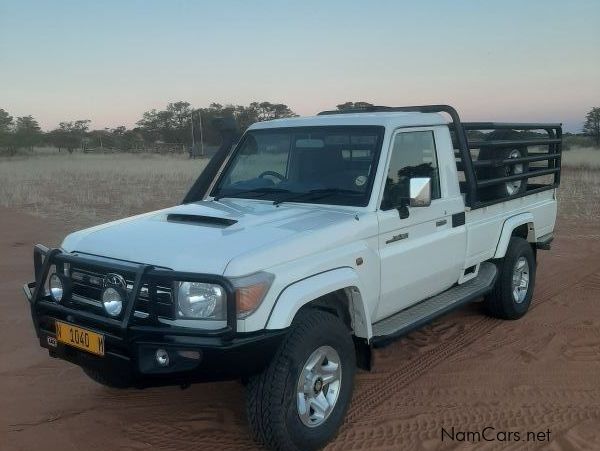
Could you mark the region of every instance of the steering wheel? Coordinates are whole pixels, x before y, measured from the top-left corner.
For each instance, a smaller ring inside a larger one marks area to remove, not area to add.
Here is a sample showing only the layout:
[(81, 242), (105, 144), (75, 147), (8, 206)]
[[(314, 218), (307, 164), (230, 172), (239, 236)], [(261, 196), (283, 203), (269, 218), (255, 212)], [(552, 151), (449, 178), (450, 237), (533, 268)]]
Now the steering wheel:
[(285, 180), (285, 176), (277, 172), (273, 171), (264, 171), (257, 177), (259, 178), (263, 178), (266, 176), (271, 176), (276, 178), (280, 180), (281, 181)]

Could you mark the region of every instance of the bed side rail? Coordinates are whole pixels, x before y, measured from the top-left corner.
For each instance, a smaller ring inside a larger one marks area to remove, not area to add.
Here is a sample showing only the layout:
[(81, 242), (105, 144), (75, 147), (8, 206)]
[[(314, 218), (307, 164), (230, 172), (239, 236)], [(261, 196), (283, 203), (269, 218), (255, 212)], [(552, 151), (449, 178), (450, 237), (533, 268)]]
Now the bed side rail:
[[(463, 122), (462, 126), (467, 138), (467, 144), (474, 173), (476, 192), (475, 199), (470, 208), (479, 208), (559, 187), (560, 181), (562, 146), (562, 124), (546, 123), (507, 123), (485, 122)], [(515, 181), (525, 181), (528, 189), (511, 195), (492, 197), (486, 194), (487, 188)], [(508, 170), (506, 175), (485, 177), (485, 168), (509, 168), (524, 164), (526, 168), (522, 173), (514, 173)], [(515, 158), (506, 158), (503, 150), (516, 148), (527, 149), (527, 155)], [(498, 158), (477, 158), (484, 148), (489, 155), (497, 152)], [(462, 153), (457, 152), (457, 169), (464, 171)]]

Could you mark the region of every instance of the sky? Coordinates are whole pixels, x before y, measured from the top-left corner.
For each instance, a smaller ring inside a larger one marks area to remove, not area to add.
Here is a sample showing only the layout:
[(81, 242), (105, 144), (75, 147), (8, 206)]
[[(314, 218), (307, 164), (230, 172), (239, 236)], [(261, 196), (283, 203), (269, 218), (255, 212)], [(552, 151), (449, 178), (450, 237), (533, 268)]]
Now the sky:
[(133, 126), (145, 110), (164, 108), (167, 103), (185, 99), (195, 107), (208, 106), (211, 102), (241, 104), (259, 101), (284, 102), (300, 115), (311, 115), (346, 101), (363, 101), (392, 106), (445, 103), (455, 106), (465, 120), (563, 122), (567, 131), (579, 132), (587, 111), (600, 104), (600, 0), (471, 0), (366, 1), (336, 0), (256, 1), (56, 0), (0, 0), (0, 106), (14, 116), (33, 115), (47, 131), (62, 121), (90, 119), (92, 128)]

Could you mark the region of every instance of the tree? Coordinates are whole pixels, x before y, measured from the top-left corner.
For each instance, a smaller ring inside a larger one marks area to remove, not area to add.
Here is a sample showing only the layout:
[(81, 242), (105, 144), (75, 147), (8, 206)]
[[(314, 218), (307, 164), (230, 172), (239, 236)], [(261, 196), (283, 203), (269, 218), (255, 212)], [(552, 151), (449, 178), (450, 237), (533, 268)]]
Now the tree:
[(85, 150), (85, 142), (86, 144), (85, 138), (89, 128), (90, 120), (76, 120), (73, 124), (72, 128), (72, 132), (73, 132), (76, 138), (78, 138), (82, 150)]
[(84, 149), (85, 145), (85, 138), (89, 128), (90, 120), (78, 120), (73, 122), (60, 122), (58, 128), (47, 133), (46, 140), (60, 150), (63, 148), (67, 149), (69, 153), (73, 153), (74, 149), (80, 146)]
[(13, 117), (9, 115), (9, 113), (2, 109), (0, 109), (0, 147), (8, 148), (10, 153), (12, 149), (13, 140), (12, 131), (13, 121)]
[(42, 135), (41, 129), (37, 121), (30, 115), (27, 116), (19, 117), (16, 122), (15, 129), (15, 144), (17, 148), (21, 148), (26, 147), (32, 150), (34, 145), (38, 144), (41, 141)]
[[(223, 105), (213, 102), (209, 107), (196, 110), (200, 116), (196, 121), (198, 127), (201, 119), (202, 127), (202, 139), (204, 143), (220, 144), (220, 133), (214, 126), (214, 119), (233, 116), (236, 120), (241, 131), (243, 131), (255, 122), (286, 117), (293, 117), (297, 115), (285, 104), (275, 104), (268, 102), (253, 102), (249, 106), (233, 105)], [(154, 142), (159, 141), (189, 145), (192, 141), (192, 109), (190, 103), (181, 101), (168, 104), (165, 110), (151, 110), (144, 113), (142, 119), (137, 122), (140, 133), (145, 141)]]
[(178, 101), (180, 102), (169, 103), (165, 110), (159, 111), (154, 109), (144, 113), (142, 119), (136, 123), (140, 128), (145, 139), (152, 142), (159, 141), (183, 144), (191, 141), (191, 116), (192, 110), (191, 106), (188, 102)]
[(235, 107), (233, 114), (239, 127), (241, 132), (245, 131), (246, 129), (254, 123), (259, 121), (258, 116), (256, 110), (250, 107), (242, 106), (239, 105)]
[(273, 104), (269, 102), (252, 102), (249, 106), (250, 110), (254, 111), (257, 121), (264, 121), (276, 119), (280, 118), (293, 117), (297, 116), (287, 105), (283, 104)]
[(75, 135), (73, 122), (60, 122), (59, 127), (55, 132), (58, 139), (59, 152), (61, 148), (66, 148), (71, 154), (78, 145), (78, 140), (76, 135)]
[(191, 120), (192, 110), (191, 105), (187, 102), (180, 101), (168, 104), (166, 110), (170, 115), (170, 123), (172, 131), (172, 141), (179, 143), (188, 143), (191, 139)]
[(161, 139), (161, 130), (162, 128), (159, 119), (158, 112), (155, 108), (151, 110), (143, 113), (142, 119), (140, 119), (137, 123), (143, 135), (145, 140), (152, 142), (156, 141)]
[[(229, 117), (236, 117), (236, 111), (241, 108), (247, 108), (233, 105), (223, 105), (216, 103), (211, 103), (208, 108), (202, 108), (195, 111), (194, 133), (196, 141), (202, 139), (203, 144), (220, 145), (221, 137), (219, 130), (215, 126), (215, 121), (220, 118)], [(200, 131), (200, 125), (201, 127), (201, 134)]]
[(586, 116), (586, 120), (583, 127), (583, 132), (593, 138), (596, 147), (600, 147), (600, 107), (594, 107)]
[(138, 130), (129, 130), (124, 126), (119, 126), (114, 128), (107, 128), (100, 130), (93, 130), (87, 133), (88, 139), (92, 142), (94, 146), (98, 146), (102, 149), (124, 150), (124, 151), (136, 149), (143, 146), (143, 141), (139, 134)]
[(50, 146), (58, 148), (59, 152), (66, 147), (66, 141), (65, 134), (63, 130), (59, 128), (46, 132), (45, 137), (45, 142)]
[(0, 132), (5, 133), (10, 132), (11, 127), (12, 125), (13, 117), (9, 115), (10, 114), (3, 109), (0, 109)]
[(375, 106), (374, 105), (370, 103), (362, 101), (354, 102), (349, 101), (342, 104), (337, 105), (336, 108), (341, 111), (351, 109), (365, 109), (371, 107)]

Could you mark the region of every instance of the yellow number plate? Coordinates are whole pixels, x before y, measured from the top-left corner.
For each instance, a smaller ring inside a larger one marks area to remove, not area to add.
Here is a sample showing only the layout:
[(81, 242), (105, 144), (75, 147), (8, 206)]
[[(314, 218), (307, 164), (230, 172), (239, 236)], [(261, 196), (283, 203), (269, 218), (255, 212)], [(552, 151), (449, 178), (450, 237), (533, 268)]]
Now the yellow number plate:
[(56, 337), (57, 341), (91, 353), (100, 356), (104, 356), (104, 336), (80, 327), (58, 321), (56, 321)]

